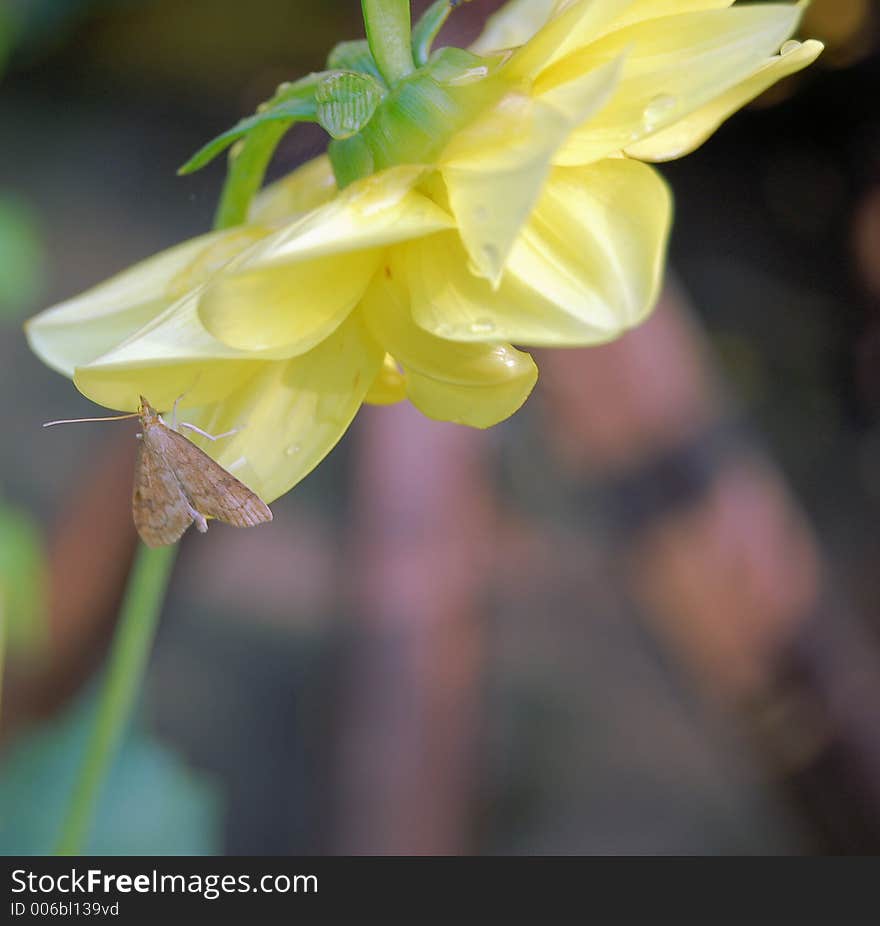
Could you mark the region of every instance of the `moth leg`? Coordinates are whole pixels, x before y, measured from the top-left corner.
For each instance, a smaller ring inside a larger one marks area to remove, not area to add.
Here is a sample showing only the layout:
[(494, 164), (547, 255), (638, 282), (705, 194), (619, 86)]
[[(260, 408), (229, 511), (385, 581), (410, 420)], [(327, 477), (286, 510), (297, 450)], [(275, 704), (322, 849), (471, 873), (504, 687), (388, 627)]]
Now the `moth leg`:
[(201, 533), (206, 533), (208, 529), (207, 519), (190, 504), (188, 508), (198, 531)]
[(183, 393), (175, 399), (172, 407), (171, 416), (171, 421), (170, 426), (173, 430), (177, 430), (177, 412), (180, 401), (184, 397), (186, 393)]
[(177, 430), (177, 413), (179, 404), (183, 398), (190, 393), (198, 381), (201, 374), (199, 373), (196, 377), (191, 386), (184, 392), (179, 395), (174, 401), (171, 413), (171, 423), (170, 427), (174, 430)]
[(242, 428), (236, 428), (218, 435), (213, 435), (192, 424), (185, 422), (180, 422), (180, 428), (186, 428), (193, 431), (210, 440), (214, 441), (231, 436), (239, 432)]

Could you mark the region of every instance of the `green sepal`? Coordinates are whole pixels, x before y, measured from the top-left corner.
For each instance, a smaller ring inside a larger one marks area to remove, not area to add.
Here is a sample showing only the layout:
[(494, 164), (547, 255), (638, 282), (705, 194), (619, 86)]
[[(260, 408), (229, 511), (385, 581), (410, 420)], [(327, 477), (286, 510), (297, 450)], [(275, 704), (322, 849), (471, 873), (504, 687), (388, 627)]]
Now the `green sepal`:
[(384, 85), (384, 81), (372, 55), (367, 40), (344, 41), (337, 44), (328, 55), (327, 62), (328, 69), (350, 71), (370, 75)]
[(331, 141), (328, 147), (328, 154), (339, 189), (343, 189), (357, 180), (371, 175), (376, 171), (376, 167), (372, 151), (361, 133), (349, 138)]
[(413, 56), (417, 67), (422, 67), (428, 62), (433, 44), (453, 9), (460, 5), (463, 0), (436, 0), (433, 4), (425, 11), (414, 27), (412, 33), (412, 42)]
[(427, 65), (396, 83), (381, 101), (370, 119), (356, 135), (342, 142), (331, 142), (330, 157), (338, 185), (342, 188), (354, 181), (397, 164), (431, 163), (448, 143), (451, 137), (505, 92), (506, 84), (496, 78), (504, 59), (498, 56), (483, 58), (458, 48), (442, 48), (433, 53)]
[(300, 122), (317, 122), (315, 98), (315, 89), (323, 78), (327, 76), (327, 71), (317, 74), (312, 74), (295, 83), (281, 85), (273, 98), (260, 106), (256, 113), (239, 121), (236, 125), (216, 137), (205, 145), (178, 170), (178, 174), (183, 175), (191, 173), (202, 168), (228, 147), (258, 127), (271, 122), (282, 122), (291, 125)]
[(438, 49), (431, 55), (425, 69), (437, 83), (443, 86), (462, 86), (480, 81), (490, 76), (503, 62), (502, 57), (482, 57), (464, 49), (450, 46)]

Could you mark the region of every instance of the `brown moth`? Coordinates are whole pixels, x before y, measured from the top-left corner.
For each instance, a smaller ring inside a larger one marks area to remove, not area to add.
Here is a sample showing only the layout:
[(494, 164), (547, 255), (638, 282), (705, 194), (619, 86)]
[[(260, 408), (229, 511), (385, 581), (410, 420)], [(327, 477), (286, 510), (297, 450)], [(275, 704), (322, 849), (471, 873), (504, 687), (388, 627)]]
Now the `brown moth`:
[[(175, 543), (193, 522), (202, 534), (208, 530), (207, 518), (214, 518), (237, 527), (247, 527), (271, 521), (273, 517), (270, 508), (251, 490), (180, 433), (175, 426), (177, 402), (172, 416), (172, 426), (168, 426), (144, 396), (140, 396), (138, 413), (102, 418), (89, 418), (47, 422), (44, 427), (83, 421), (103, 421), (139, 417), (142, 429), (135, 469), (132, 506), (134, 522), (140, 536), (147, 546), (158, 547)], [(180, 427), (186, 427), (212, 440), (229, 435), (213, 436), (193, 425), (182, 423)]]
[(166, 424), (145, 397), (141, 396), (138, 412), (142, 429), (134, 479), (133, 502), (134, 523), (144, 543), (152, 548), (175, 543), (193, 522), (201, 533), (208, 531), (207, 518), (214, 518), (237, 527), (252, 526), (273, 520), (271, 510), (257, 495), (176, 430)]

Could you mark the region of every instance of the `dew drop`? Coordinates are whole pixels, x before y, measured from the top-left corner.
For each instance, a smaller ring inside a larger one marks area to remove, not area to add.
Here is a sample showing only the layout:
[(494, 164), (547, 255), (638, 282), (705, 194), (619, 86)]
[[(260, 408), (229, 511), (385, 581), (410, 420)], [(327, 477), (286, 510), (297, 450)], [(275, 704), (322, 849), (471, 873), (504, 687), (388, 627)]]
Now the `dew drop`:
[(663, 120), (669, 117), (677, 105), (677, 98), (669, 94), (658, 94), (650, 100), (645, 108), (642, 119), (644, 127), (647, 131), (651, 131), (656, 128)]
[(495, 331), (496, 327), (495, 322), (489, 318), (479, 318), (469, 325), (469, 331), (473, 334), (479, 335), (484, 334), (490, 334)]
[(499, 265), (501, 261), (500, 257), (500, 253), (497, 247), (491, 244), (487, 244), (482, 246), (482, 252), (484, 259), (491, 267), (495, 267)]
[(454, 77), (447, 80), (445, 83), (450, 86), (456, 86), (465, 85), (483, 79), (488, 75), (489, 71), (488, 67), (484, 65), (480, 65), (465, 70), (461, 72)]
[(780, 55), (785, 56), (796, 51), (801, 47), (802, 43), (796, 40), (787, 40), (782, 46), (780, 50)]
[(301, 451), (301, 445), (298, 443), (296, 443), (291, 445), (286, 448), (285, 452), (287, 456), (294, 456)]

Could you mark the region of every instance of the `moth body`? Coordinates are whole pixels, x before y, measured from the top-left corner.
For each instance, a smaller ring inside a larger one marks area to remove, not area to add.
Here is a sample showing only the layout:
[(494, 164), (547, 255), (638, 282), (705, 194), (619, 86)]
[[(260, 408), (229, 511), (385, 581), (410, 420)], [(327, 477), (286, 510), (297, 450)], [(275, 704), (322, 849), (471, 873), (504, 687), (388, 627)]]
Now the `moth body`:
[(266, 504), (251, 490), (180, 433), (167, 425), (157, 412), (142, 395), (138, 413), (142, 429), (135, 472), (133, 499), (134, 522), (141, 537), (148, 546), (156, 547), (175, 543), (193, 522), (202, 534), (208, 530), (207, 518), (213, 518), (238, 527), (252, 526), (272, 520), (272, 513)]

